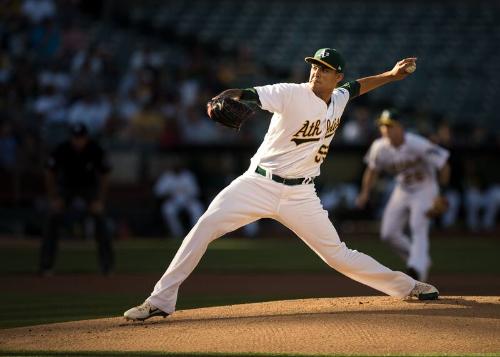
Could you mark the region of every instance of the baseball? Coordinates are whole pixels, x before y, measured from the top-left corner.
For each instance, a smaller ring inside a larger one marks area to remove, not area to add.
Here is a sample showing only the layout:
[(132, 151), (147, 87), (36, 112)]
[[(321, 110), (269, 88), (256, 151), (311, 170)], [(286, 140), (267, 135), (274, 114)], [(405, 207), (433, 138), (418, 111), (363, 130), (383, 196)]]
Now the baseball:
[(409, 73), (413, 73), (416, 69), (416, 65), (414, 64), (411, 65), (406, 68), (406, 72)]

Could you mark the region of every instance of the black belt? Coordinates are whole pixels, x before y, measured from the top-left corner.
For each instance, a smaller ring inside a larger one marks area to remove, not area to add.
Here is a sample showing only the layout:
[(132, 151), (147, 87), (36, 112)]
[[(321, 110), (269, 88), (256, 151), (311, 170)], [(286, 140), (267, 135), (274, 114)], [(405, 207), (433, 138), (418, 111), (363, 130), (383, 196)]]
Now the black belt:
[[(271, 175), (271, 179), (276, 182), (291, 186), (295, 185), (306, 184), (311, 184), (314, 182), (314, 178), (284, 178), (280, 176), (276, 175), (272, 174), (274, 175)], [(263, 176), (267, 177), (266, 170), (262, 168), (258, 165), (255, 171), (255, 172)]]

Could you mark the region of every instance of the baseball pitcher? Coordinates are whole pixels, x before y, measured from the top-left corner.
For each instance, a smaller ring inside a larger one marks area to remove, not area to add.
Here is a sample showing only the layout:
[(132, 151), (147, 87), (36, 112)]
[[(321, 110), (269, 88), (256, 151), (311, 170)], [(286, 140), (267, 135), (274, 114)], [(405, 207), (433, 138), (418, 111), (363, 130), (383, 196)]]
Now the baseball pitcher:
[(208, 103), (207, 110), (210, 118), (238, 130), (243, 120), (252, 113), (241, 103), (252, 102), (264, 109), (273, 113), (268, 130), (260, 147), (251, 160), (250, 168), (219, 193), (186, 237), (168, 268), (144, 303), (125, 312), (124, 317), (129, 320), (144, 320), (153, 316), (166, 316), (175, 310), (179, 286), (194, 269), (205, 252), (209, 243), (227, 233), (261, 218), (272, 218), (289, 228), (329, 265), (345, 275), (391, 296), (400, 297), (412, 296), (422, 299), (438, 299), (438, 292), (435, 287), (415, 280), (406, 274), (389, 269), (363, 253), (348, 248), (340, 239), (317, 195), (314, 182), (327, 155), (330, 143), (340, 123), (343, 111), (349, 100), (381, 86), (407, 77), (415, 64), (417, 58), (406, 58), (396, 63), (392, 69), (381, 74), (356, 80), (337, 88), (339, 82), (344, 79), (345, 61), (336, 49), (324, 48), (317, 51), (314, 56), (305, 59), (311, 66), (309, 81), (305, 83), (282, 83), (243, 89), (230, 89), (223, 92)]
[[(416, 134), (405, 132), (400, 115), (395, 109), (383, 110), (377, 121), (382, 137), (374, 141), (365, 157), (367, 167), (364, 172), (361, 191), (357, 199), (357, 206), (363, 209), (369, 198), (369, 194), (381, 170), (396, 176), (396, 185), (384, 211), (381, 227), (381, 239), (389, 244), (407, 264), (407, 274), (418, 280), (426, 281), (431, 263), (429, 252), (429, 228), (431, 218), (443, 213), (446, 208), (445, 200), (439, 194), (436, 172), (439, 172), (439, 182), (445, 186), (449, 180), (450, 172), (448, 162), (449, 152), (445, 149)], [(404, 234), (405, 223), (409, 223), (411, 238)]]

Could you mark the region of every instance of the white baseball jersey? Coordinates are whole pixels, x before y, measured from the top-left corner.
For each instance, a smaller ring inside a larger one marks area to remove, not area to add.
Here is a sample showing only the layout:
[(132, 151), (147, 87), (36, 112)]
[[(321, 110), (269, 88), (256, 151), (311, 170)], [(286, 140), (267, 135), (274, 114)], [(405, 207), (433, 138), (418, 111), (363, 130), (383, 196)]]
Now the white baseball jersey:
[(436, 179), (436, 169), (442, 168), (449, 156), (449, 151), (441, 147), (418, 135), (411, 133), (405, 133), (403, 144), (397, 148), (391, 145), (388, 138), (383, 137), (374, 141), (365, 157), (365, 161), (369, 168), (379, 171), (385, 171), (396, 176), (396, 181), (403, 189), (412, 190), (417, 190), (430, 183), (435, 183)]
[[(277, 182), (267, 175), (271, 173), (286, 178), (314, 177), (320, 174), (320, 166), (327, 154), (330, 143), (340, 122), (340, 118), (350, 95), (347, 88), (338, 88), (333, 91), (329, 105), (313, 93), (308, 83), (296, 84), (283, 84), (255, 87), (262, 108), (274, 113), (267, 133), (262, 144), (254, 156), (249, 170), (234, 180), (214, 198), (207, 210), (187, 235), (167, 270), (158, 282), (147, 301), (168, 314), (175, 310), (179, 286), (195, 268), (206, 250), (209, 243), (223, 235), (262, 218), (272, 218), (283, 224), (295, 233), (331, 267), (351, 278), (393, 296), (404, 297), (414, 288), (415, 282), (412, 278), (400, 272), (392, 271), (365, 254), (348, 248), (340, 239), (317, 195), (315, 187), (312, 182), (290, 185)], [(257, 165), (265, 169), (266, 177), (255, 171)]]
[(274, 113), (267, 133), (261, 145), (251, 161), (254, 169), (258, 165), (273, 174), (288, 178), (313, 177), (320, 175), (320, 166), (327, 154), (330, 143), (340, 123), (340, 118), (349, 99), (349, 91), (344, 88), (338, 88), (333, 91), (331, 101), (328, 106), (324, 101), (314, 94), (308, 83), (295, 84), (289, 83), (281, 83), (279, 84), (255, 87), (263, 109)]
[[(418, 273), (421, 280), (426, 280), (431, 263), (429, 252), (429, 235), (430, 219), (425, 215), (437, 193), (436, 176), (436, 170), (442, 168), (449, 156), (449, 152), (441, 147), (416, 134), (405, 133), (403, 144), (398, 147), (391, 146), (388, 138), (383, 137), (374, 141), (365, 157), (366, 162), (369, 168), (379, 171), (385, 171), (396, 176), (397, 185), (393, 191), (384, 211), (381, 227), (381, 238), (395, 248), (398, 253), (406, 260), (407, 267), (413, 269)], [(407, 222), (410, 228), (411, 238), (405, 234), (404, 229)]]

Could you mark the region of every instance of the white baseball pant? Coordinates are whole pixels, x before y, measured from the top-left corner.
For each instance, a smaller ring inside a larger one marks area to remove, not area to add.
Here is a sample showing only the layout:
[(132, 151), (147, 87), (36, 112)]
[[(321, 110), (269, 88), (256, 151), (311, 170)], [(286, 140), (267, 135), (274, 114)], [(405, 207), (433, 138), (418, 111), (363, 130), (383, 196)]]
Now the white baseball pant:
[[(415, 269), (423, 281), (427, 280), (428, 271), (431, 264), (429, 249), (429, 234), (430, 220), (425, 213), (432, 205), (433, 201), (438, 192), (436, 183), (430, 183), (420, 189), (413, 191), (404, 190), (401, 186), (397, 185), (393, 191), (384, 211), (381, 228), (381, 239), (392, 245), (406, 261), (407, 266)], [(411, 234), (411, 239), (403, 233), (406, 223), (409, 223)]]
[(330, 266), (350, 278), (392, 296), (399, 297), (406, 297), (415, 286), (415, 280), (403, 273), (391, 270), (364, 254), (348, 248), (340, 239), (317, 195), (314, 184), (307, 184), (288, 186), (259, 175), (249, 171), (236, 179), (216, 196), (206, 211), (185, 238), (169, 267), (156, 285), (148, 301), (165, 312), (172, 313), (175, 309), (179, 286), (194, 269), (205, 252), (209, 243), (225, 234), (260, 218), (271, 218), (277, 220), (295, 233)]

